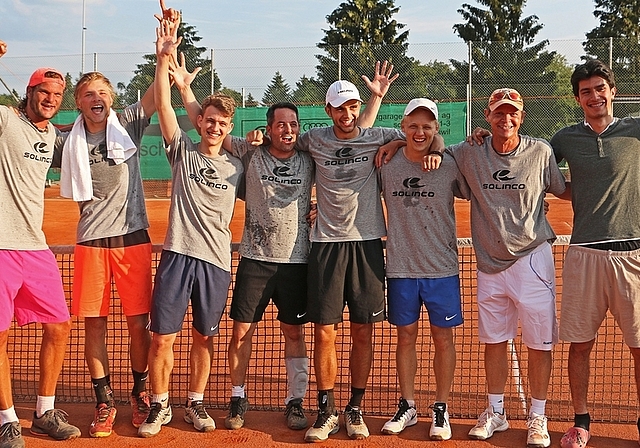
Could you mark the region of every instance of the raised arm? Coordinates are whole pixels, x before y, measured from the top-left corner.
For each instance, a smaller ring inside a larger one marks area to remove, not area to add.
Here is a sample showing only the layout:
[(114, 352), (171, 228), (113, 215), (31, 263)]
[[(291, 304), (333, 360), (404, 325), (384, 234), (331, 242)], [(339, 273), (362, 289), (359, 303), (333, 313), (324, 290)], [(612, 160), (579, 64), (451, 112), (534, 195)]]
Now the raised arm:
[(385, 60), (382, 64), (377, 60), (375, 67), (375, 74), (372, 81), (365, 75), (361, 75), (371, 94), (365, 109), (360, 115), (358, 121), (358, 125), (365, 128), (372, 127), (374, 123), (384, 96), (388, 91), (390, 84), (398, 78), (399, 74), (391, 75), (394, 66)]
[(157, 40), (156, 45), (157, 64), (156, 67), (154, 97), (157, 110), (160, 128), (165, 142), (171, 141), (178, 129), (178, 124), (176, 116), (171, 104), (171, 99), (169, 73), (169, 69), (170, 59), (174, 57), (175, 50), (179, 44), (181, 39), (177, 37), (177, 31), (179, 20), (175, 22), (162, 19), (156, 31)]
[(6, 55), (7, 49), (7, 45), (4, 41), (0, 40), (0, 57), (2, 57), (5, 53)]
[(184, 54), (180, 53), (179, 63), (174, 57), (170, 60), (169, 73), (179, 92), (190, 121), (194, 128), (197, 128), (197, 118), (201, 113), (201, 106), (198, 102), (191, 88), (191, 84), (201, 69), (201, 67), (196, 67), (191, 73), (187, 69)]

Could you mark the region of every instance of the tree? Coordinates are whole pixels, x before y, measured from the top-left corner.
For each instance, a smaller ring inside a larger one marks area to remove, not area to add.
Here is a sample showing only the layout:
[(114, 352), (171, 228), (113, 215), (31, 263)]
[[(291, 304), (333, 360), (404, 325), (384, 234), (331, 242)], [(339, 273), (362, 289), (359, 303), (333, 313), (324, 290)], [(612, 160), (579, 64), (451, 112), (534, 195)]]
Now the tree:
[(609, 38), (614, 38), (612, 51), (613, 59), (611, 68), (614, 70), (617, 82), (636, 82), (640, 73), (640, 0), (595, 0), (596, 9), (593, 14), (600, 21), (599, 25), (586, 34), (587, 40), (582, 44), (588, 56), (584, 59), (595, 57), (609, 64)]
[(277, 102), (292, 101), (292, 96), (290, 86), (285, 81), (281, 74), (277, 71), (271, 81), (262, 98), (262, 104), (269, 106)]
[[(364, 74), (371, 76), (376, 61), (389, 60), (395, 65), (395, 71), (403, 75), (395, 84), (396, 88), (390, 90), (386, 100), (407, 100), (407, 92), (396, 87), (403, 85), (413, 85), (414, 81), (410, 77), (413, 72), (412, 68), (415, 63), (413, 59), (406, 56), (409, 31), (400, 32), (405, 26), (392, 18), (401, 9), (395, 6), (394, 0), (346, 0), (326, 18), (331, 28), (324, 30), (325, 36), (317, 46), (326, 52), (326, 55), (316, 55), (319, 62), (317, 69), (317, 79), (319, 91), (324, 92), (330, 84), (338, 79), (338, 60), (341, 55), (341, 70), (340, 77), (359, 85), (363, 85), (360, 76)], [(340, 55), (339, 45), (342, 45), (342, 51)]]
[[(472, 96), (483, 100), (472, 103), (471, 117), (476, 120), (472, 126), (485, 124), (482, 109), (486, 108), (486, 99), (494, 89), (502, 87), (511, 87), (519, 90), (524, 97), (528, 116), (522, 126), (523, 133), (540, 136), (548, 130), (540, 129), (537, 123), (549, 114), (544, 102), (525, 98), (548, 98), (559, 95), (562, 88), (556, 80), (557, 74), (551, 67), (557, 53), (544, 50), (548, 44), (547, 40), (534, 44), (535, 37), (543, 26), (535, 15), (521, 18), (526, 0), (476, 0), (489, 9), (484, 9), (464, 3), (458, 11), (467, 22), (453, 25), (454, 31), (466, 42), (471, 44), (473, 65), (472, 80), (473, 89)], [(454, 83), (465, 89), (468, 77), (468, 62), (451, 60), (454, 70)]]
[(259, 106), (259, 102), (253, 97), (251, 93), (248, 93), (248, 94), (245, 100), (245, 107), (255, 107)]
[[(195, 27), (185, 22), (181, 22), (178, 29), (178, 36), (183, 38), (178, 48), (178, 52), (184, 54), (187, 68), (190, 72), (197, 67), (203, 68), (190, 86), (199, 102), (207, 96), (211, 94), (211, 59), (201, 56), (207, 51), (206, 47), (195, 46), (203, 38), (198, 33)], [(124, 105), (131, 104), (138, 100), (138, 95), (143, 95), (147, 90), (153, 81), (155, 74), (156, 54), (144, 54), (143, 58), (146, 62), (137, 65), (134, 76), (128, 84), (118, 83), (118, 89), (123, 91), (120, 98)], [(217, 92), (222, 86), (217, 74), (214, 69), (213, 90)], [(174, 103), (181, 104), (180, 97), (175, 88), (172, 96)]]
[(310, 78), (304, 75), (296, 82), (296, 87), (292, 96), (292, 101), (298, 105), (324, 105), (325, 95), (318, 83), (314, 78)]

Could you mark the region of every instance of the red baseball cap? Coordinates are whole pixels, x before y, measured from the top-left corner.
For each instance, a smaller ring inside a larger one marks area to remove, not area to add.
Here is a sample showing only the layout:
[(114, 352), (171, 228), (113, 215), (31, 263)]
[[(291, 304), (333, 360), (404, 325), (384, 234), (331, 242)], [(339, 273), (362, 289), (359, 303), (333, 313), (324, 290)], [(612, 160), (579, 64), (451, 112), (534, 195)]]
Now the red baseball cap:
[(52, 68), (42, 67), (44, 68), (39, 68), (35, 71), (34, 71), (29, 80), (28, 87), (33, 87), (38, 85), (44, 82), (52, 82), (57, 83), (63, 87), (64, 90), (66, 84), (64, 75), (56, 69)]

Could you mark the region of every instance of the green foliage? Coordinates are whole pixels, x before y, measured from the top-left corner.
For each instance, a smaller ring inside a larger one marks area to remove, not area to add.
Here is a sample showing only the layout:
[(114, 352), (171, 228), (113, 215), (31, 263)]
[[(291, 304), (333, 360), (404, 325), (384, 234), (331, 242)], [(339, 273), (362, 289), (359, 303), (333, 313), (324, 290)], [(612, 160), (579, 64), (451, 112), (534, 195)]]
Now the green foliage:
[(262, 104), (269, 106), (277, 102), (292, 101), (292, 95), (290, 87), (284, 80), (281, 74), (277, 71), (271, 81), (262, 98)]
[(613, 36), (613, 55), (612, 68), (618, 82), (637, 82), (640, 72), (640, 0), (595, 0), (596, 9), (593, 14), (600, 21), (599, 25), (586, 34), (587, 40), (582, 44), (588, 56), (582, 59), (597, 58), (609, 64), (609, 38)]
[(325, 97), (325, 92), (314, 78), (310, 78), (304, 75), (296, 83), (295, 89), (292, 95), (292, 101), (298, 105), (324, 105)]
[[(0, 94), (0, 105), (11, 106), (16, 107), (18, 104), (18, 102), (12, 95), (8, 94)], [(18, 93), (16, 92), (14, 91), (14, 93)]]
[(258, 101), (253, 97), (251, 93), (249, 93), (246, 98), (245, 101), (245, 107), (256, 107), (260, 105)]
[[(400, 32), (406, 25), (397, 22), (393, 17), (400, 9), (394, 5), (394, 0), (349, 0), (342, 3), (326, 18), (330, 26), (330, 30), (324, 30), (325, 36), (317, 46), (325, 51), (327, 55), (318, 55), (317, 78), (318, 90), (325, 92), (329, 85), (338, 79), (338, 67), (339, 45), (342, 45), (341, 71), (340, 77), (362, 87), (361, 75), (373, 76), (373, 71), (376, 61), (388, 60), (395, 65), (395, 72), (400, 73), (402, 79), (397, 85), (415, 85), (413, 77), (415, 61), (407, 55), (409, 31)], [(385, 99), (390, 101), (406, 99), (410, 95), (401, 88), (393, 88)]]
[[(182, 39), (177, 51), (184, 54), (188, 71), (193, 71), (197, 66), (202, 68), (191, 86), (197, 100), (201, 102), (205, 97), (211, 94), (211, 71), (212, 67), (210, 58), (201, 56), (207, 51), (206, 47), (200, 47), (196, 45), (202, 38), (198, 33), (195, 27), (184, 22), (179, 25), (178, 34)], [(122, 91), (120, 98), (123, 105), (132, 104), (138, 100), (138, 95), (143, 96), (152, 83), (155, 76), (156, 54), (143, 55), (145, 62), (137, 65), (134, 76), (128, 84), (118, 83), (118, 89)], [(214, 69), (213, 90), (217, 92), (222, 86), (217, 74)], [(173, 87), (172, 98), (173, 104), (181, 104), (180, 96)]]

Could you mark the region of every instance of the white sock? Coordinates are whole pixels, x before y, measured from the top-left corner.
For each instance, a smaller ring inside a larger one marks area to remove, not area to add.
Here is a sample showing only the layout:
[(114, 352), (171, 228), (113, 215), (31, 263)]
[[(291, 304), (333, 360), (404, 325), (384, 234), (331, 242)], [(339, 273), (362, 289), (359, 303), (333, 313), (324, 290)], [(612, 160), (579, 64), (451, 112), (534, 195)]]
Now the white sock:
[(156, 394), (152, 394), (151, 398), (151, 402), (154, 403), (160, 403), (164, 409), (165, 408), (168, 407), (168, 402), (169, 394), (167, 391), (166, 393)]
[(531, 397), (531, 404), (530, 411), (529, 415), (534, 414), (538, 415), (539, 416), (545, 415), (546, 399), (544, 400), (534, 399), (536, 398)]
[(408, 400), (410, 399), (406, 399), (406, 401), (410, 407), (415, 407), (415, 401), (414, 399)]
[(190, 405), (195, 401), (203, 401), (204, 395), (204, 393), (200, 393), (189, 391), (188, 394), (188, 406), (192, 406)]
[(489, 403), (492, 407), (494, 413), (504, 414), (504, 394), (488, 394), (489, 402)]
[(38, 395), (36, 405), (36, 416), (39, 418), (43, 416), (46, 411), (54, 409), (55, 396), (42, 396)]
[(231, 397), (236, 397), (245, 398), (245, 387), (244, 385), (238, 386), (234, 386), (232, 385)]
[(11, 407), (5, 410), (0, 410), (0, 426), (1, 426), (7, 423), (14, 422), (18, 422), (19, 420), (15, 411), (15, 410), (14, 406), (11, 406)]

